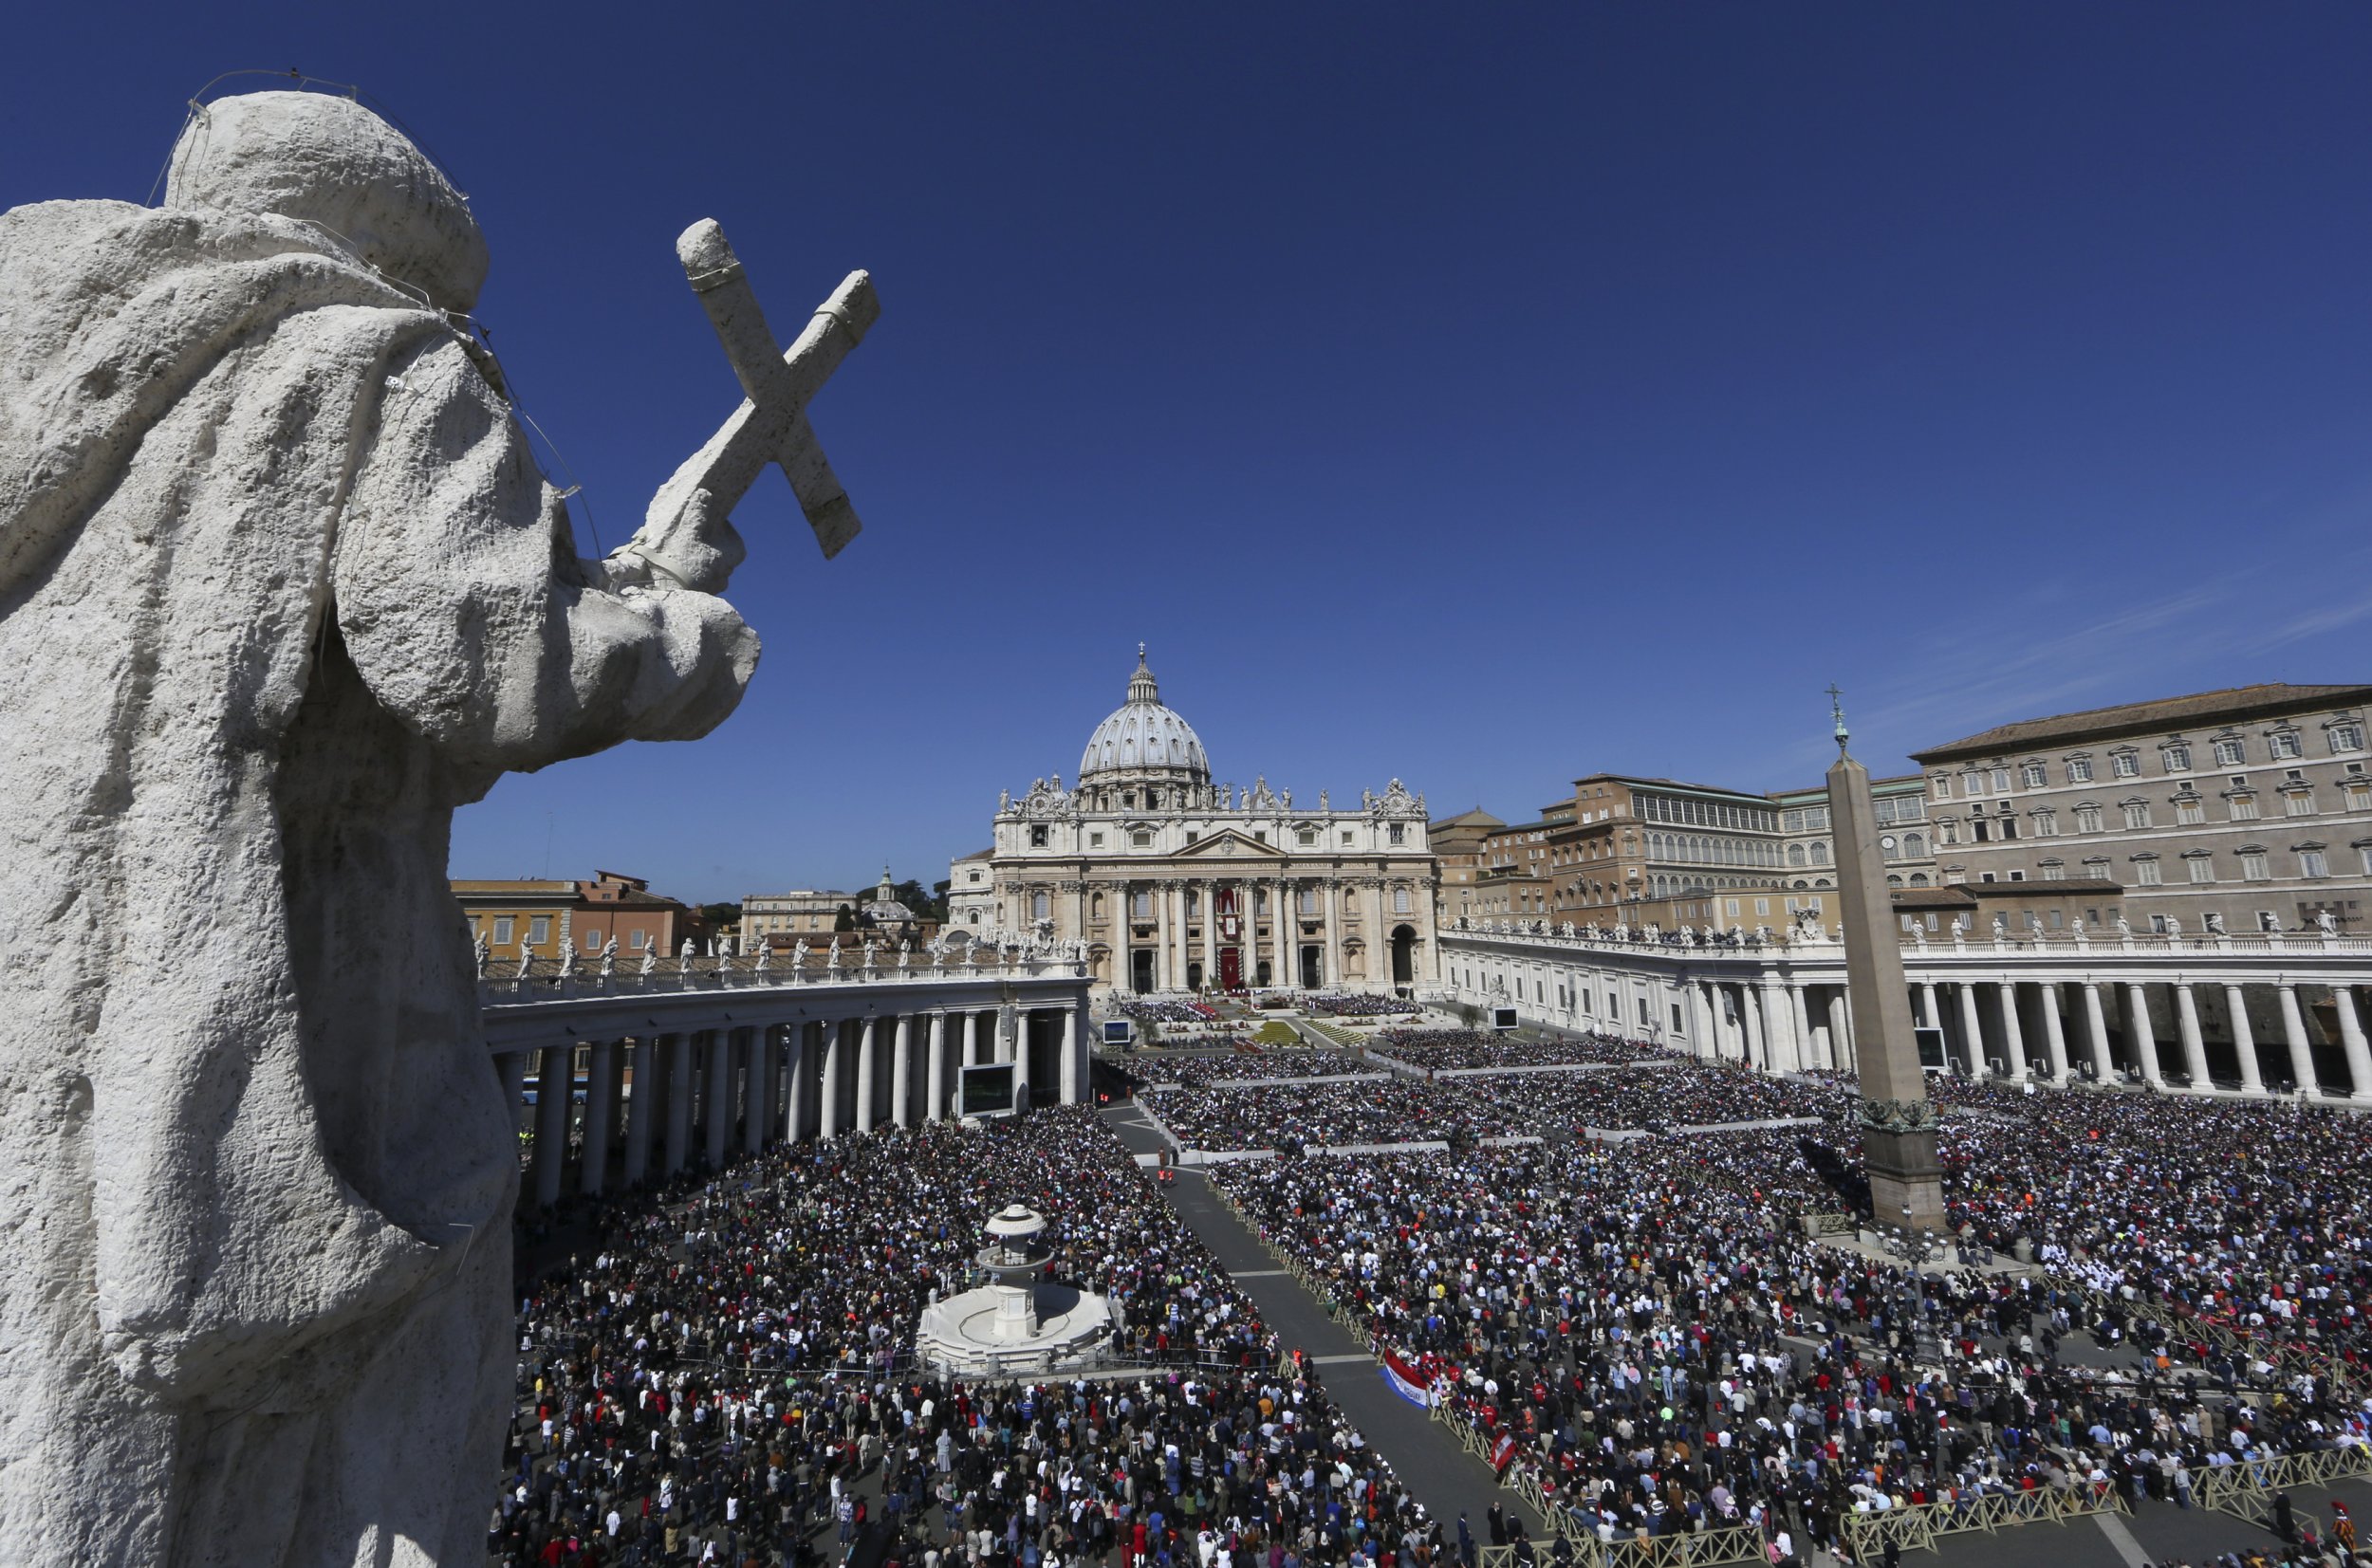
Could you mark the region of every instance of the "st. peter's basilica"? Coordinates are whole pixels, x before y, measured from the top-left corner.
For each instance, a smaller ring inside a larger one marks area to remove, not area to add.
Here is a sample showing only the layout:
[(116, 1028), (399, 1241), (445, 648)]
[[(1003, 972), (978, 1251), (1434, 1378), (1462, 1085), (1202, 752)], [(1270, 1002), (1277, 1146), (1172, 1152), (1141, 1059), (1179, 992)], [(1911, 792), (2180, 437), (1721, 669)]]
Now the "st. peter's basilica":
[(978, 939), (999, 932), (1084, 944), (1098, 989), (1144, 992), (1284, 987), (1383, 990), (1432, 984), (1436, 976), (1434, 915), (1437, 877), (1423, 800), (1394, 779), (1381, 794), (1364, 790), (1358, 805), (1334, 808), (1323, 790), (1313, 807), (1258, 779), (1250, 789), (1213, 784), (1208, 758), (1195, 729), (1161, 700), (1141, 649), (1124, 701), (1088, 737), (1075, 786), (1066, 790), (1059, 774), (998, 802), (992, 847), (952, 863), (951, 926)]

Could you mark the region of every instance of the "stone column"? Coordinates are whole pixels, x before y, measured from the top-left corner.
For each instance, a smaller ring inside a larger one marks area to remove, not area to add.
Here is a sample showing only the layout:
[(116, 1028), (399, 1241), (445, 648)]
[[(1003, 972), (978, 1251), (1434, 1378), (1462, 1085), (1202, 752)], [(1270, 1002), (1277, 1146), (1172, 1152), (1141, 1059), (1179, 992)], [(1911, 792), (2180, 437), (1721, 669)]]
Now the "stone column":
[(1922, 1024), (1928, 1027), (1941, 1029), (1942, 1022), (1936, 984), (1922, 982), (1918, 987), (1923, 1012)]
[(565, 1161), (573, 1086), (573, 1045), (545, 1047), (538, 1080), (537, 1130), (531, 1155), (532, 1184), (537, 1204), (547, 1208), (556, 1203), (560, 1196)]
[(843, 1125), (840, 1113), (841, 1086), (843, 1076), (845, 1020), (828, 1020), (824, 1023), (823, 1055), (818, 1094), (819, 1116), (819, 1139), (827, 1140), (838, 1136)]
[(1083, 1087), (1080, 1056), (1081, 1036), (1080, 1016), (1084, 998), (1081, 1002), (1064, 1009), (1061, 1063), (1061, 1102), (1067, 1105), (1081, 1103)]
[(876, 1052), (876, 1020), (870, 1015), (862, 1020), (857, 1049), (856, 1084), (856, 1102), (852, 1122), (853, 1130), (861, 1134), (868, 1132), (875, 1126)]
[(1963, 980), (1957, 984), (1958, 1005), (1964, 1040), (1963, 1048), (1969, 1059), (1968, 1065), (1972, 1074), (1980, 1078), (1990, 1076), (1990, 1067), (1982, 1034), (1981, 1024), (1973, 986)]
[(2126, 1020), (2128, 1036), (2135, 1042), (2139, 1061), (2146, 1082), (2153, 1088), (2164, 1089), (2162, 1069), (2159, 1063), (2144, 983), (2128, 983), (2126, 989)]
[(734, 1099), (732, 1035), (735, 1031), (720, 1030), (706, 1031), (706, 1066), (703, 1094), (705, 1127), (705, 1156), (712, 1170), (722, 1167), (727, 1151)]
[(1841, 1069), (1852, 1068), (1856, 1065), (1858, 1042), (1853, 1039), (1850, 1027), (1847, 991), (1841, 987), (1831, 992), (1828, 1007), (1828, 1025), (1831, 1047), (1831, 1064)]
[(1799, 1053), (1799, 1067), (1832, 1066), (1833, 1061), (1822, 1061), (1809, 1011), (1807, 988), (1800, 980), (1789, 979), (1787, 984), (1790, 1018)]
[(2113, 1071), (2100, 983), (2085, 982), (2082, 984), (2085, 1005), (2088, 1053), (2091, 1066), (2098, 1081), (2109, 1081)]
[(2351, 1079), (2351, 1097), (2360, 1103), (2372, 1097), (2372, 1051), (2368, 1051), (2365, 1037), (2351, 987), (2342, 984), (2331, 987), (2336, 1017), (2345, 1059)]
[(695, 1037), (679, 1034), (663, 1037), (662, 1044), (667, 1060), (665, 1172), (672, 1175), (684, 1169), (689, 1160), (693, 1092), (693, 1050)]
[(781, 1140), (787, 1144), (796, 1142), (806, 1132), (809, 1097), (807, 1089), (810, 1036), (816, 1025), (801, 1022), (789, 1027), (783, 1065), (787, 1089), (782, 1098)]
[(1219, 978), (1218, 951), (1220, 942), (1216, 906), (1217, 882), (1206, 879), (1199, 886), (1202, 915), (1203, 946), (1203, 985), (1206, 989), (1216, 989)]
[(532, 1052), (523, 1050), (506, 1053), (496, 1059), (496, 1064), (508, 1110), (509, 1116), (514, 1134), (526, 1130), (526, 1109), (524, 1101), (524, 1089)]
[(2022, 1026), (2018, 1012), (2017, 982), (2006, 981), (1998, 984), (1997, 993), (2002, 1023), (2005, 1061), (2010, 1078), (2014, 1080), (2025, 1079), (2028, 1067)]
[(2064, 1002), (2059, 983), (2051, 982), (2043, 986), (2041, 1014), (2046, 1033), (2047, 1049), (2051, 1082), (2065, 1084), (2069, 1077), (2069, 1060), (2066, 1048), (2064, 1015)]
[(1742, 982), (1738, 986), (1739, 1012), (1746, 1051), (1758, 1070), (1768, 1071), (1775, 1070), (1754, 987)]
[(2281, 982), (2276, 986), (2293, 1076), (2299, 1090), (2310, 1093), (2319, 1092), (2319, 1080), (2314, 1068), (2310, 1046), (2294, 982)]
[(653, 1126), (661, 1093), (657, 1078), (655, 1041), (650, 1037), (637, 1037), (629, 1054), (630, 1088), (622, 1172), (623, 1181), (629, 1188), (639, 1186), (646, 1179), (653, 1138)]
[(946, 1015), (942, 1009), (929, 1013), (926, 1035), (927, 1065), (925, 1078), (926, 1121), (937, 1121), (946, 1118), (948, 1098), (946, 1080)]
[(976, 1054), (978, 1013), (976, 1009), (966, 1009), (962, 1016), (963, 1023), (961, 1043), (962, 1054), (959, 1066), (978, 1065)]
[(1340, 881), (1330, 876), (1323, 879), (1319, 892), (1323, 926), (1322, 930), (1319, 989), (1323, 990), (1331, 986), (1339, 989), (1343, 984), (1346, 971), (1344, 936), (1340, 913)]
[(1297, 946), (1296, 913), (1292, 906), (1292, 892), (1288, 882), (1280, 880), (1271, 889), (1271, 932), (1273, 954), (1271, 984), (1278, 988), (1289, 988), (1296, 984), (1293, 966)]
[(603, 1190), (609, 1153), (617, 1088), (612, 1070), (617, 1051), (613, 1042), (602, 1041), (590, 1046), (586, 1109), (579, 1187), (585, 1195), (597, 1195)]
[(1008, 1044), (1013, 1068), (1014, 1103), (1035, 1106), (1035, 1098), (1030, 1093), (1030, 1057), (1029, 1044), (1031, 1009), (1017, 1007), (1012, 1010), (1012, 1033)]
[(1182, 992), (1188, 988), (1187, 964), (1191, 949), (1185, 907), (1185, 886), (1180, 882), (1168, 885), (1164, 891), (1164, 898), (1169, 907), (1171, 924), (1164, 952), (1172, 968), (1170, 989)]
[(1386, 901), (1381, 877), (1366, 878), (1366, 903), (1372, 913), (1366, 938), (1369, 984), (1381, 992), (1390, 992), (1395, 983), (1391, 964), (1391, 947), (1387, 926)]
[(901, 1013), (897, 1017), (892, 1044), (893, 1056), (892, 1078), (892, 1121), (895, 1126), (904, 1128), (912, 1125), (910, 1107), (912, 1096), (912, 1014)]
[(1804, 1063), (1800, 1038), (1793, 1029), (1794, 1012), (1786, 1000), (1781, 982), (1766, 974), (1759, 986), (1760, 1012), (1770, 1056), (1769, 1069), (1776, 1074), (1800, 1071)]
[(2192, 1093), (2208, 1093), (2211, 1086), (2194, 988), (2188, 981), (2175, 983), (2173, 988), (2177, 1010), (2178, 1032)]
[(767, 1145), (773, 1129), (775, 1089), (774, 1061), (778, 1048), (774, 1025), (758, 1025), (751, 1031), (743, 1133), (745, 1153), (759, 1153)]
[(2261, 1096), (2264, 1087), (2243, 985), (2228, 983), (2224, 987), (2235, 1051), (2244, 1093)]

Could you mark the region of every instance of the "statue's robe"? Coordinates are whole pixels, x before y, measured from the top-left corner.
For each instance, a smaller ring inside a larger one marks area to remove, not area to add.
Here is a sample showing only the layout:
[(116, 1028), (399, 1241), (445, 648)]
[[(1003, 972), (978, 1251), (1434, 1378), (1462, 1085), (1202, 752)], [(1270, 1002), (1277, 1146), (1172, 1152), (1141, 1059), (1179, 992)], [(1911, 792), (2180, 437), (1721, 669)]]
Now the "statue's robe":
[(508, 1293), (517, 1142), (478, 1021), (470, 942), (446, 881), (450, 814), (497, 779), (630, 739), (695, 738), (730, 713), (756, 661), (756, 639), (724, 601), (700, 593), (621, 589), (582, 562), (488, 364), (444, 319), (304, 227), (275, 218), (70, 201), (0, 214), (0, 1562), (287, 1565), (474, 1561), (482, 1550), (513, 1364)]

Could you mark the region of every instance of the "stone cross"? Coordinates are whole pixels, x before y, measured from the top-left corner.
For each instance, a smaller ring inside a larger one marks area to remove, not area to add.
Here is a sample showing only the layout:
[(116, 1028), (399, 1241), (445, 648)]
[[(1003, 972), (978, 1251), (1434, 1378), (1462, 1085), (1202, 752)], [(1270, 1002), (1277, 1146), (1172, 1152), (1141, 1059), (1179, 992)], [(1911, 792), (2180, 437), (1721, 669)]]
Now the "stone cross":
[(676, 242), (677, 256), (746, 394), (746, 401), (653, 500), (655, 519), (691, 504), (695, 491), (707, 491), (713, 510), (730, 513), (769, 463), (782, 468), (826, 559), (836, 555), (861, 529), (861, 524), (806, 418), (805, 407), (880, 316), (880, 304), (866, 271), (855, 270), (813, 315), (789, 350), (779, 352), (746, 274), (717, 223), (704, 219), (686, 230)]

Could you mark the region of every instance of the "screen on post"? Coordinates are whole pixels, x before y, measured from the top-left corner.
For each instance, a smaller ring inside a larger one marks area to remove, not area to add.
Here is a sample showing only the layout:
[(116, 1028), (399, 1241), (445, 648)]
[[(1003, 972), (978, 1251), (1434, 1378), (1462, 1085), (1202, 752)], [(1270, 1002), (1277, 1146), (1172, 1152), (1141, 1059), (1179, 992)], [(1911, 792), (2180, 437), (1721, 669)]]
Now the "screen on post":
[(970, 1066), (962, 1068), (959, 1090), (959, 1116), (970, 1116), (1010, 1114), (1013, 1105), (1014, 1067), (1010, 1063)]

